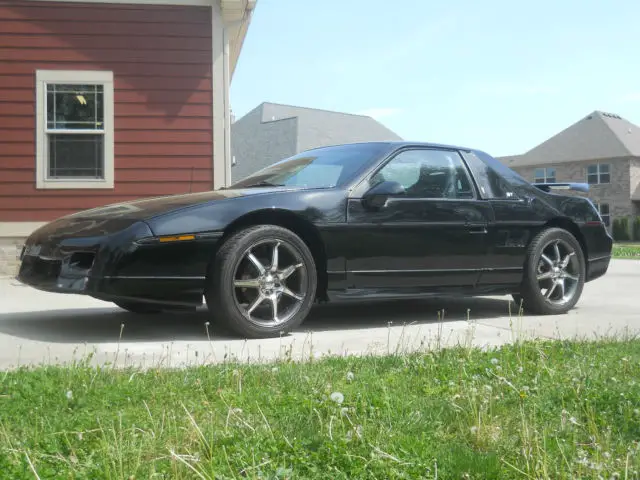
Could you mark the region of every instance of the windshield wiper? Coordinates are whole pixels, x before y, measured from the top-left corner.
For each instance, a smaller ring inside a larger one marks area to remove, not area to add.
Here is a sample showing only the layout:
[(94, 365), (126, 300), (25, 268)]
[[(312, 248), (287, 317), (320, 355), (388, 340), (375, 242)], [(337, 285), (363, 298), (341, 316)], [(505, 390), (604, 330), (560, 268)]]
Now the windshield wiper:
[(262, 187), (280, 187), (287, 186), (284, 184), (274, 183), (267, 181), (261, 181), (256, 183), (247, 185), (240, 188)]

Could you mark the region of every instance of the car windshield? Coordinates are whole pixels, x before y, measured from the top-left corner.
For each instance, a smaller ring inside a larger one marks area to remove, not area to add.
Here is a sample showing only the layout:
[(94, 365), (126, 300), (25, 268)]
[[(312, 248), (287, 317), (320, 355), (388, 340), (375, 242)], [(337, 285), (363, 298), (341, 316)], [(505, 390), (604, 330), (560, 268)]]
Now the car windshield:
[(318, 148), (302, 152), (265, 168), (234, 184), (230, 188), (244, 188), (264, 186), (289, 186), (309, 188), (328, 188), (345, 185), (362, 168), (372, 160), (388, 150), (390, 145), (383, 143), (362, 143)]

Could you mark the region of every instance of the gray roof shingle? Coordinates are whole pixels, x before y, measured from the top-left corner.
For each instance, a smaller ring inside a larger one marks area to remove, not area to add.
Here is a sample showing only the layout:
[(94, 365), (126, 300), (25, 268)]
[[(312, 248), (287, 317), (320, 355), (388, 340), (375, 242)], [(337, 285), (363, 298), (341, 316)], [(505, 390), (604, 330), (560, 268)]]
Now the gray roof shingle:
[(262, 106), (262, 121), (265, 122), (281, 120), (287, 118), (297, 118), (297, 132), (298, 150), (304, 150), (326, 145), (369, 141), (392, 141), (403, 140), (398, 135), (371, 117), (363, 115), (352, 114), (334, 111), (264, 102)]
[(552, 137), (523, 154), (510, 156), (500, 157), (499, 160), (510, 167), (564, 163), (585, 160), (634, 156), (640, 156), (640, 127), (617, 115), (600, 111), (594, 111), (588, 115)]

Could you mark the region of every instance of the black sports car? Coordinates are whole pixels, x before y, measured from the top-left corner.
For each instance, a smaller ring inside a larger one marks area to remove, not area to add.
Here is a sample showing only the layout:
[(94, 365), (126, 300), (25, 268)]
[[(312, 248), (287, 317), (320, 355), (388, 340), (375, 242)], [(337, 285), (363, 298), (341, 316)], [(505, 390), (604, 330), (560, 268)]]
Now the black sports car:
[(58, 219), (33, 232), (24, 245), (18, 279), (25, 284), (48, 291), (91, 295), (133, 312), (148, 313), (177, 308), (195, 308), (205, 300), (213, 317), (244, 337), (267, 337), (291, 330), (303, 321), (316, 301), (344, 299), (415, 297), (446, 294), (479, 295), (512, 295), (525, 309), (538, 314), (558, 314), (571, 310), (581, 295), (584, 283), (602, 276), (608, 270), (613, 242), (592, 202), (580, 195), (551, 193), (555, 189), (585, 190), (582, 184), (532, 184), (483, 151), (443, 145), (400, 142), (371, 142), (326, 147), (305, 151), (262, 170), (228, 188), (209, 192), (145, 199), (84, 211)]

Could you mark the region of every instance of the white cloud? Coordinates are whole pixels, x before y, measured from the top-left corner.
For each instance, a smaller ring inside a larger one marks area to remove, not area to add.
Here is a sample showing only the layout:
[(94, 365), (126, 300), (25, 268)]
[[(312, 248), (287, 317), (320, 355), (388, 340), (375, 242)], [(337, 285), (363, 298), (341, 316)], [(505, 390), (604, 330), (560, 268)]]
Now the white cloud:
[(389, 108), (382, 107), (377, 108), (371, 108), (367, 109), (357, 112), (358, 116), (359, 115), (369, 116), (377, 120), (381, 120), (381, 119), (396, 115), (402, 112), (402, 109), (398, 108), (388, 107)]

